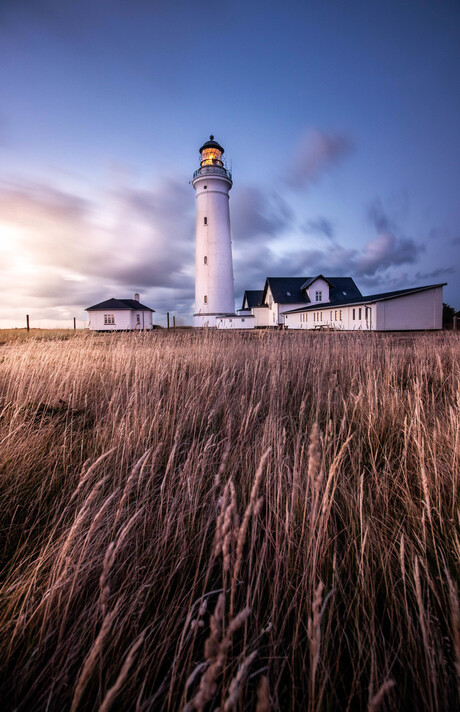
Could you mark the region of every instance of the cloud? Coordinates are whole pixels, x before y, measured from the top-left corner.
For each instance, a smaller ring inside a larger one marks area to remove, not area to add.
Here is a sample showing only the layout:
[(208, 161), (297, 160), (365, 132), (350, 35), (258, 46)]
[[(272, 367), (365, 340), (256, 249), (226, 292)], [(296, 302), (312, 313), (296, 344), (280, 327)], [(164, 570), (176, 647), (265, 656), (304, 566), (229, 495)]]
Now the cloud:
[(423, 273), (421, 272), (416, 272), (415, 277), (418, 279), (430, 279), (444, 276), (449, 274), (453, 274), (456, 272), (456, 268), (452, 266), (449, 267), (439, 268), (432, 271)]
[(366, 244), (362, 252), (354, 262), (354, 273), (361, 276), (371, 276), (395, 266), (414, 263), (418, 260), (421, 253), (425, 251), (425, 246), (417, 243), (411, 238), (399, 236), (395, 233), (400, 231), (393, 216), (385, 210), (380, 200), (375, 200), (368, 209), (368, 217), (378, 234)]
[(237, 241), (256, 241), (273, 237), (279, 234), (293, 222), (293, 213), (289, 206), (279, 194), (273, 191), (269, 193), (265, 192), (254, 186), (243, 186), (234, 193), (231, 202), (231, 214), (232, 232)]
[(373, 275), (378, 272), (393, 266), (398, 265), (416, 262), (418, 255), (424, 248), (418, 245), (411, 239), (398, 238), (393, 233), (385, 232), (378, 235), (367, 243), (361, 255), (356, 262), (355, 273), (359, 275)]
[(309, 128), (301, 137), (289, 166), (289, 173), (286, 182), (293, 188), (299, 189), (316, 181), (323, 173), (341, 160), (353, 150), (353, 143), (349, 137), (344, 134), (333, 134)]
[(378, 232), (387, 232), (396, 230), (393, 218), (389, 214), (383, 207), (381, 201), (377, 199), (370, 204), (368, 211), (368, 216), (370, 221)]
[(329, 238), (333, 238), (335, 230), (332, 222), (324, 217), (319, 217), (319, 218), (312, 220), (307, 221), (302, 228), (305, 233), (308, 234), (324, 236)]

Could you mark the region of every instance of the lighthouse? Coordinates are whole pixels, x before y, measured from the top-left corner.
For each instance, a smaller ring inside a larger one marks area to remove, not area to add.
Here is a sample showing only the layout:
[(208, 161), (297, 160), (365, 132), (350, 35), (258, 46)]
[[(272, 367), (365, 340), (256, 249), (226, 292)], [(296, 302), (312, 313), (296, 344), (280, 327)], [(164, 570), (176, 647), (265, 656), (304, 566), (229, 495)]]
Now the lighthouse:
[(194, 173), (192, 183), (196, 193), (197, 208), (196, 215), (195, 307), (194, 327), (218, 327), (226, 317), (235, 316), (234, 288), (229, 205), (229, 192), (232, 186), (231, 172), (225, 168), (223, 159), (224, 149), (211, 135), (209, 140), (204, 143), (200, 149), (200, 166)]

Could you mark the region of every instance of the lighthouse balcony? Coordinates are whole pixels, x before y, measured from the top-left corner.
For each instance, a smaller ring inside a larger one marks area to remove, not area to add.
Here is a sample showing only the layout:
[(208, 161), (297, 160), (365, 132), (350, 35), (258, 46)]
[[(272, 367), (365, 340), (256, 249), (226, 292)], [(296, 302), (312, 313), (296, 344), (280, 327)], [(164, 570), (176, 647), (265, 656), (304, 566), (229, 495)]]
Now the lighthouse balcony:
[(207, 165), (201, 167), (195, 171), (193, 175), (193, 180), (200, 176), (215, 175), (222, 176), (232, 181), (232, 175), (230, 171), (225, 168), (219, 166), (211, 165)]

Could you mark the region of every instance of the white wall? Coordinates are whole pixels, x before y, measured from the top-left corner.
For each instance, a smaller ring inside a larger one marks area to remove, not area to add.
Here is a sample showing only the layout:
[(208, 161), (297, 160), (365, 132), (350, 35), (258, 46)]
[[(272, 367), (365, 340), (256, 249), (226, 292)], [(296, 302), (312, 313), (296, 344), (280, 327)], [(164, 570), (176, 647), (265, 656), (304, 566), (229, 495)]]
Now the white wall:
[(377, 303), (377, 330), (407, 330), (442, 329), (442, 319), (443, 287), (437, 287), (425, 291), (412, 294)]
[(253, 316), (249, 315), (239, 315), (241, 316), (223, 317), (217, 319), (217, 329), (253, 329), (255, 324), (255, 320)]
[[(284, 314), (284, 325), (291, 329), (313, 330), (321, 328), (327, 328), (335, 330), (374, 330), (376, 322), (376, 314), (375, 305), (371, 305), (367, 307), (367, 312), (365, 305), (354, 307), (349, 306), (336, 308), (329, 308), (325, 304), (322, 309), (314, 310), (293, 314)], [(355, 309), (355, 319), (353, 319), (353, 309)], [(359, 316), (361, 308), (361, 319)]]
[[(137, 329), (142, 330), (142, 328), (150, 330), (152, 326), (152, 312), (148, 311), (132, 311), (128, 309), (124, 310), (104, 311), (95, 310), (88, 311), (89, 319), (88, 329), (92, 330), (110, 331), (121, 330), (132, 330)], [(104, 324), (104, 315), (109, 313), (114, 315), (114, 324)], [(137, 324), (137, 314), (139, 314), (141, 323), (140, 328)]]
[(312, 304), (316, 304), (316, 291), (322, 291), (322, 302), (319, 302), (319, 304), (324, 303), (329, 301), (329, 285), (326, 281), (321, 278), (319, 278), (312, 283), (307, 289), (308, 295)]
[(254, 328), (259, 327), (267, 327), (269, 324), (270, 315), (271, 313), (269, 309), (265, 307), (255, 307), (251, 310), (254, 316)]

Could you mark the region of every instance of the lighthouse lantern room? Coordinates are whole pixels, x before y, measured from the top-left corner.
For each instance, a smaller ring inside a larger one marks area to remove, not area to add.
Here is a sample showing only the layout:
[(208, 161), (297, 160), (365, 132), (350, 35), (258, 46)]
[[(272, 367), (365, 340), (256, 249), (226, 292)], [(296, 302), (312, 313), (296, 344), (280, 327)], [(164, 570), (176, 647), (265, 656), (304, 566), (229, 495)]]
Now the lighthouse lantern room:
[(200, 166), (194, 173), (192, 183), (195, 190), (197, 203), (196, 224), (195, 300), (194, 326), (217, 327), (224, 317), (235, 316), (234, 290), (229, 203), (229, 192), (232, 186), (232, 177), (230, 171), (225, 167), (223, 157), (224, 149), (211, 135), (209, 140), (200, 147)]

